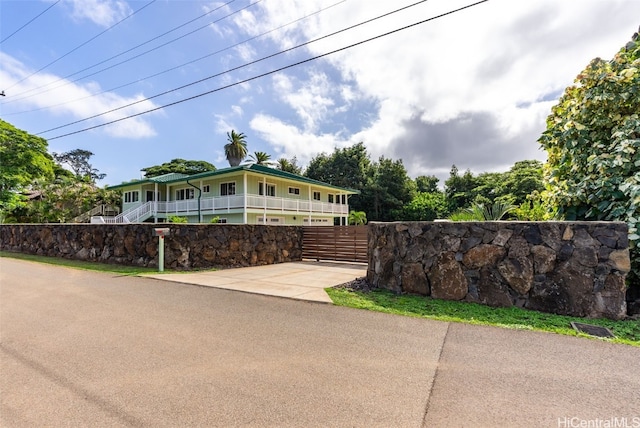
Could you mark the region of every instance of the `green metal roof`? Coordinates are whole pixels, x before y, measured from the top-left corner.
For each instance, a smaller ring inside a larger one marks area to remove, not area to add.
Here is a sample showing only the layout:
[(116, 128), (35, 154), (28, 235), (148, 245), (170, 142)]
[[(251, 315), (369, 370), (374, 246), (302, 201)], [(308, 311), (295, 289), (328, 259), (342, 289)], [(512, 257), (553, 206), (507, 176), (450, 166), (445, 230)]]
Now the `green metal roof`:
[(191, 175), (187, 175), (178, 173), (172, 173), (150, 178), (106, 187), (110, 190), (113, 190), (125, 187), (150, 183), (155, 183), (170, 184), (183, 181), (191, 181), (193, 180), (207, 178), (244, 171), (267, 175), (284, 179), (292, 180), (308, 184), (336, 189), (351, 194), (356, 194), (360, 193), (359, 191), (331, 185), (323, 182), (262, 165), (250, 164), (231, 167)]

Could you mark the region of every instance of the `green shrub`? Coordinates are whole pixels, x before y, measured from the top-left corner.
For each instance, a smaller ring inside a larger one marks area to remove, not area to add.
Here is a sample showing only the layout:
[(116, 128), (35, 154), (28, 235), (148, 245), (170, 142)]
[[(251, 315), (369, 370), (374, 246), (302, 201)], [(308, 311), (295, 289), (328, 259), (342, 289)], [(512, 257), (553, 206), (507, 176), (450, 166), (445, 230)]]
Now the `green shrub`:
[(188, 219), (187, 217), (173, 216), (168, 216), (168, 221), (172, 223), (188, 223)]

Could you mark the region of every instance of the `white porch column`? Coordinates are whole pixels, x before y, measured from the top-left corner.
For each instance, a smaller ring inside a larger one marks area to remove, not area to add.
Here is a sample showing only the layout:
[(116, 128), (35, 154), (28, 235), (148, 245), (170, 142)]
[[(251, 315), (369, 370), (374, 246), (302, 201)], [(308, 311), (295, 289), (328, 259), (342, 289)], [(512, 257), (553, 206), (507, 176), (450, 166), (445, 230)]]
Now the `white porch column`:
[(157, 213), (158, 211), (157, 197), (158, 193), (158, 182), (154, 183), (154, 193), (153, 198), (154, 206), (153, 210), (154, 216), (154, 223), (157, 223), (158, 221)]
[(312, 194), (311, 186), (309, 184), (308, 189), (309, 209), (308, 221), (308, 225), (311, 226), (312, 224), (312, 213), (313, 209)]
[(248, 218), (247, 214), (248, 206), (247, 208), (248, 203), (247, 192), (248, 194), (247, 181), (247, 176), (246, 172), (243, 175), (243, 224), (247, 224), (248, 222)]
[(263, 219), (263, 224), (267, 225), (266, 221), (267, 203), (266, 194), (267, 196), (266, 183), (266, 177), (263, 177), (263, 198), (264, 202)]

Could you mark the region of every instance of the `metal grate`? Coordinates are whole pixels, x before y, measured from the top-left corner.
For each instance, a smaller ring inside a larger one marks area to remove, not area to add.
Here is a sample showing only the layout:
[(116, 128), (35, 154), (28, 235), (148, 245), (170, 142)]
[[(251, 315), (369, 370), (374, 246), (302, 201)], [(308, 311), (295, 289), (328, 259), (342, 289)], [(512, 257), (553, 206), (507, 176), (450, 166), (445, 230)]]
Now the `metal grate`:
[(571, 322), (571, 326), (577, 331), (583, 333), (593, 336), (607, 338), (615, 338), (615, 336), (608, 328), (599, 326), (592, 325), (576, 322)]

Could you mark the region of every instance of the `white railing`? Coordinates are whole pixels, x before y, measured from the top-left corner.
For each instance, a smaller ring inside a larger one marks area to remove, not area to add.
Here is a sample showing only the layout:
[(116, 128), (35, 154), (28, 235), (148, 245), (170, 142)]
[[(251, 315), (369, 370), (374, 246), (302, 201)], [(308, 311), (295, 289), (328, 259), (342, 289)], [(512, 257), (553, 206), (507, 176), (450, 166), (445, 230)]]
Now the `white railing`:
[[(263, 196), (259, 195), (246, 195), (247, 208), (254, 209), (266, 209), (270, 211), (321, 214), (333, 214), (348, 215), (348, 206), (346, 205), (303, 200)], [(154, 214), (175, 215), (198, 215), (198, 200), (193, 198), (188, 200), (148, 202), (124, 212), (114, 217), (101, 217), (98, 222), (105, 223), (136, 223)], [(200, 212), (204, 214), (213, 214), (236, 209), (242, 209), (244, 205), (245, 194), (211, 198), (201, 198), (200, 203)]]
[(247, 195), (247, 208), (258, 209), (263, 209), (295, 212), (298, 213), (307, 213), (338, 214), (348, 214), (348, 206), (339, 204), (317, 202), (317, 201), (312, 202), (305, 200), (283, 198), (254, 195)]
[(133, 223), (138, 222), (143, 219), (147, 214), (151, 214), (154, 212), (154, 208), (155, 202), (148, 202), (144, 204), (134, 208), (128, 210), (114, 217), (102, 217), (102, 222), (110, 224), (113, 223)]

